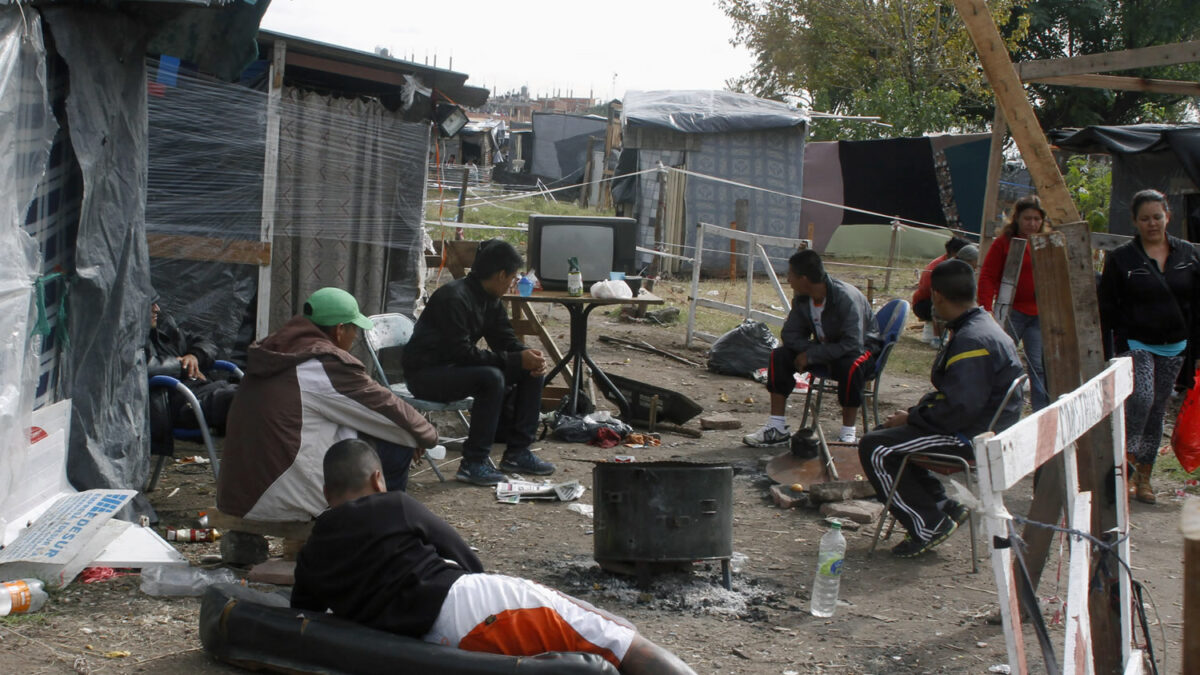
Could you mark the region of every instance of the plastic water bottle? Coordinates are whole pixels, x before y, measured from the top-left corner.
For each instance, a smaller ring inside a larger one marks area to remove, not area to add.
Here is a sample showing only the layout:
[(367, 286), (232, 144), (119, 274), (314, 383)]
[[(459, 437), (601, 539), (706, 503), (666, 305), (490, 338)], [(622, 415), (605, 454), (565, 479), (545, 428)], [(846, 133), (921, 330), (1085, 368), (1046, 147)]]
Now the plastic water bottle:
[(36, 612), (44, 606), (48, 598), (42, 580), (25, 578), (3, 583), (0, 587), (0, 616)]
[(839, 593), (840, 581), (846, 547), (846, 541), (841, 531), (841, 523), (834, 522), (830, 530), (823, 535), (820, 542), (818, 562), (811, 593), (811, 615), (818, 617), (832, 617), (836, 607)]
[(568, 260), (568, 273), (567, 277), (568, 285), (568, 295), (575, 297), (583, 296), (583, 288), (582, 277), (577, 258), (571, 256)]
[(201, 596), (207, 586), (218, 583), (235, 583), (237, 579), (233, 572), (226, 568), (208, 570), (182, 565), (161, 565), (143, 568), (141, 575), (141, 591), (149, 595), (162, 596)]

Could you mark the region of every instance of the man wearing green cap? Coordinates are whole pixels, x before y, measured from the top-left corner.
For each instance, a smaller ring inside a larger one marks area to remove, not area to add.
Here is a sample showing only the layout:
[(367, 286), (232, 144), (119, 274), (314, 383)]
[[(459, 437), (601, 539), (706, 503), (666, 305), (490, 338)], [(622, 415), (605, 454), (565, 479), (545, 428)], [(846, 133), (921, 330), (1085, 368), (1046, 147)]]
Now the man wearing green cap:
[(231, 408), (217, 492), (217, 506), (224, 513), (253, 520), (276, 521), (309, 520), (327, 508), (323, 492), (322, 464), (325, 452), (336, 441), (365, 435), (374, 438), (390, 488), (403, 490), (414, 449), (433, 447), (438, 442), (435, 428), (413, 408), (369, 377), (363, 364), (348, 352), (362, 329), (372, 327), (371, 320), (361, 314), (356, 299), (344, 290), (327, 287), (314, 292), (305, 303), (302, 311), (274, 333), (249, 348), (245, 376)]

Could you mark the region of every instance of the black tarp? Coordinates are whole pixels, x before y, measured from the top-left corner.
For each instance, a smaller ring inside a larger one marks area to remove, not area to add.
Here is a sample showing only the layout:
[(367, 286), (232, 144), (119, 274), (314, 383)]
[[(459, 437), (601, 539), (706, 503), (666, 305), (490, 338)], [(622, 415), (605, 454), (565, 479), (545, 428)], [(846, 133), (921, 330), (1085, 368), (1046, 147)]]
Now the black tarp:
[[(902, 138), (896, 139), (861, 141), (844, 141), (839, 143), (839, 155), (843, 180), (843, 205), (929, 224), (945, 226), (946, 222), (939, 196), (939, 187), (932, 154), (932, 147), (928, 138)], [(872, 216), (849, 210), (843, 210), (843, 224), (889, 223), (891, 218)]]
[[(1154, 188), (1167, 194), (1171, 209), (1184, 230), (1172, 232), (1190, 238), (1185, 221), (1189, 221), (1189, 202), (1184, 195), (1200, 186), (1200, 125), (1177, 125), (1143, 124), (1123, 126), (1093, 126), (1082, 129), (1053, 130), (1048, 133), (1050, 140), (1060, 149), (1083, 154), (1109, 154), (1113, 156), (1112, 194), (1109, 212), (1109, 233), (1130, 235), (1134, 234), (1129, 208), (1132, 195), (1141, 189)], [(1182, 182), (1187, 189), (1179, 188)]]

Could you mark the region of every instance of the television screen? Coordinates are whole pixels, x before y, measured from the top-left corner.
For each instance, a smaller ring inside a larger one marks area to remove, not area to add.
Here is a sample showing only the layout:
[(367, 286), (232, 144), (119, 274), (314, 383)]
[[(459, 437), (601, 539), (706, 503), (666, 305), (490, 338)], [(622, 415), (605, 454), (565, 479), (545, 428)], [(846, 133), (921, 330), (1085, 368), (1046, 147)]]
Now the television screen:
[(560, 216), (536, 214), (530, 216), (529, 227), (527, 265), (535, 270), (545, 290), (565, 290), (570, 256), (578, 259), (585, 289), (598, 280), (608, 279), (610, 272), (617, 271), (631, 274), (635, 272), (635, 251), (636, 221), (631, 218), (593, 216)]

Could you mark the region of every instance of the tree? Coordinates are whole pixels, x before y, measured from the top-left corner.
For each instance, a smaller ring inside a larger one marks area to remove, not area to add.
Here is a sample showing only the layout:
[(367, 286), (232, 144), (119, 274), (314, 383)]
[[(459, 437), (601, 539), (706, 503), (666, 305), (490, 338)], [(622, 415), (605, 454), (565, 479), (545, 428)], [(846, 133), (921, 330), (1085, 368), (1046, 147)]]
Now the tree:
[[(1014, 53), (1015, 60), (1050, 59), (1144, 47), (1197, 39), (1200, 35), (1200, 3), (1195, 0), (1033, 0), (1027, 6), (1014, 10), (1012, 21), (1024, 21), (1028, 28)], [(1095, 124), (1122, 124), (1179, 120), (1189, 99), (1177, 96), (1034, 84), (1031, 88), (1042, 128), (1080, 127)], [(1200, 80), (1200, 63), (1141, 70), (1123, 74), (1194, 81)]]
[[(723, 11), (734, 21), (734, 43), (746, 45), (757, 57), (752, 72), (730, 83), (730, 87), (767, 98), (796, 100), (812, 109), (843, 115), (880, 115), (892, 128), (859, 123), (820, 122), (813, 131), (817, 138), (862, 138), (920, 134), (928, 132), (984, 127), (991, 98), (971, 42), (952, 3), (935, 0), (718, 0)], [(1015, 48), (1026, 18), (1012, 15), (1014, 5), (1023, 0), (994, 0), (988, 4), (996, 20), (1008, 27), (1009, 43)]]

